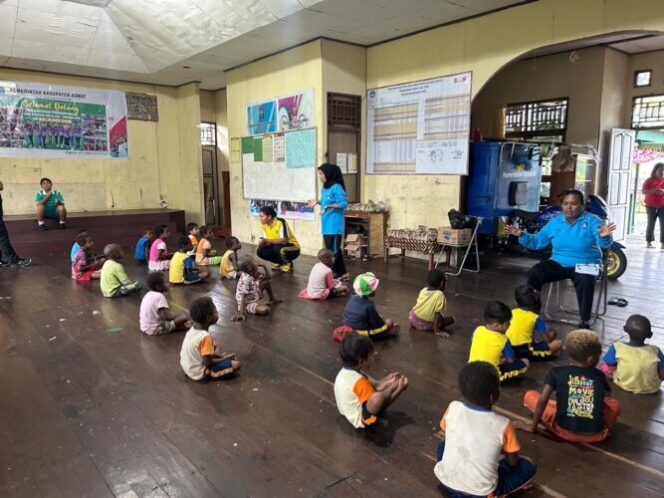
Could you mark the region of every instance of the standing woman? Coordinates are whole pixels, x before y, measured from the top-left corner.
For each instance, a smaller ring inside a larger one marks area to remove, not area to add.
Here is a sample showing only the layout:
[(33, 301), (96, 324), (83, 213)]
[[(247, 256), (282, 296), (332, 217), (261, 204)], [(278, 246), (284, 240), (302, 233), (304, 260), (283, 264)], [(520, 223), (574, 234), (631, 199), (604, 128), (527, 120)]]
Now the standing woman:
[(321, 227), (325, 247), (333, 252), (335, 259), (332, 268), (335, 278), (345, 280), (349, 278), (343, 257), (343, 240), (345, 231), (344, 222), (344, 211), (348, 205), (345, 187), (342, 172), (337, 165), (326, 163), (318, 168), (319, 179), (323, 185), (319, 201), (309, 200), (310, 208), (320, 203)]
[(657, 163), (654, 167), (650, 176), (643, 184), (642, 191), (645, 196), (644, 201), (647, 213), (647, 227), (646, 234), (647, 248), (653, 248), (655, 221), (659, 220), (661, 250), (664, 250), (664, 163)]

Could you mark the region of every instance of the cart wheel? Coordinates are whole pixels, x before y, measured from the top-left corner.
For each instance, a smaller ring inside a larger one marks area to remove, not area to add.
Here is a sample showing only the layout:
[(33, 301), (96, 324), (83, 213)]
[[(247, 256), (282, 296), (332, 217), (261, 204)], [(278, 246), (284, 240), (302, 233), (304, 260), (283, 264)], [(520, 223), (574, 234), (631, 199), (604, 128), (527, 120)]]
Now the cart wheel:
[(615, 280), (621, 277), (626, 270), (627, 264), (627, 259), (624, 251), (620, 248), (609, 248), (607, 255), (607, 277), (611, 280)]

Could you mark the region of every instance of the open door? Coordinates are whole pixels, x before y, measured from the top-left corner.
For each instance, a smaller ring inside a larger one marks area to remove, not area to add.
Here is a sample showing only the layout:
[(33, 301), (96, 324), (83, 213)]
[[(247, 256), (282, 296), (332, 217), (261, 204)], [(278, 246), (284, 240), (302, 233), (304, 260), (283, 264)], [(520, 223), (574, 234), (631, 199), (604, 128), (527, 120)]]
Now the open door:
[(628, 216), (629, 184), (630, 171), (636, 134), (635, 130), (619, 129), (611, 129), (610, 154), (608, 168), (608, 203), (611, 219), (616, 223), (617, 227), (614, 233), (614, 240), (619, 241), (624, 240), (626, 235)]

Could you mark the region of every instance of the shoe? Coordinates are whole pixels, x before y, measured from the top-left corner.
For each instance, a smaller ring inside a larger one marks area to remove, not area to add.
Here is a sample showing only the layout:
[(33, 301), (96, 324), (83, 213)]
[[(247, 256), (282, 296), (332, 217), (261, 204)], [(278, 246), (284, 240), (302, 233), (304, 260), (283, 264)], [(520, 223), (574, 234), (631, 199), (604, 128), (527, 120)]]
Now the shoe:
[(47, 231), (48, 229), (46, 225), (44, 224), (38, 224), (37, 231)]
[(59, 223), (59, 224), (58, 228), (61, 229), (66, 229), (66, 223)]
[(279, 264), (273, 264), (271, 268), (272, 268), (273, 271), (279, 270), (281, 267), (281, 265)]
[(580, 329), (584, 329), (589, 330), (591, 326), (590, 326), (589, 322), (581, 322), (578, 324), (578, 328)]
[(15, 263), (14, 264), (20, 268), (26, 267), (31, 265), (32, 261), (30, 258), (21, 258)]
[(7, 262), (1, 261), (0, 262), (0, 268), (7, 268), (11, 266), (11, 264)]
[(291, 263), (287, 263), (289, 264), (282, 265), (280, 266), (280, 270), (285, 273), (289, 273), (293, 271), (293, 264)]

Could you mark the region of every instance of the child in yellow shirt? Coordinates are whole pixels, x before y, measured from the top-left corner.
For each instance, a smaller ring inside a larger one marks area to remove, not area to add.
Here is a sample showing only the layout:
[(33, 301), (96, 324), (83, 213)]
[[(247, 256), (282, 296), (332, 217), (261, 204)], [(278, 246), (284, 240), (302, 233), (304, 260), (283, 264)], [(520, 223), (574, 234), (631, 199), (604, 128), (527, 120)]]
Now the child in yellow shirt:
[(221, 258), (219, 273), (222, 278), (233, 279), (237, 279), (239, 275), (238, 267), (239, 268), (238, 252), (242, 247), (240, 242), (235, 236), (230, 236), (225, 239), (225, 242), (227, 249)]
[(444, 294), (447, 283), (447, 279), (444, 273), (440, 270), (435, 268), (429, 271), (427, 275), (427, 286), (420, 291), (415, 305), (411, 310), (409, 314), (409, 320), (411, 327), (419, 330), (432, 331), (437, 335), (444, 337), (449, 337), (449, 333), (445, 332), (444, 328), (454, 323), (454, 317), (445, 317), (443, 313), (446, 307), (446, 300)]

